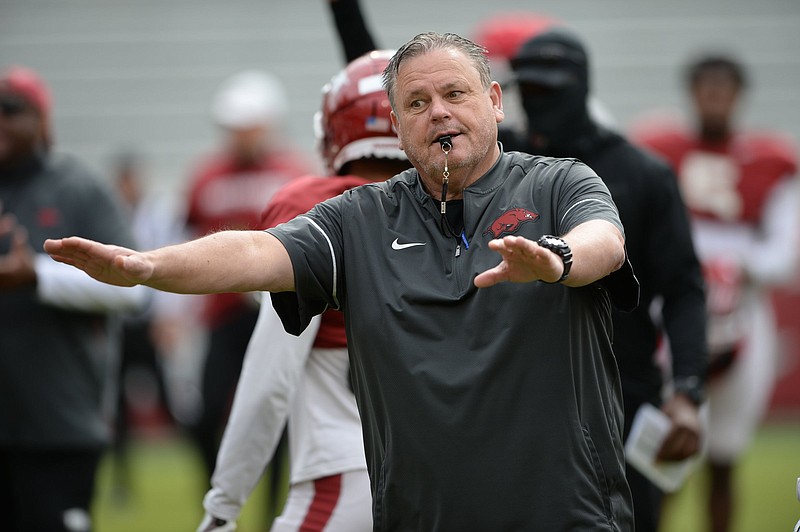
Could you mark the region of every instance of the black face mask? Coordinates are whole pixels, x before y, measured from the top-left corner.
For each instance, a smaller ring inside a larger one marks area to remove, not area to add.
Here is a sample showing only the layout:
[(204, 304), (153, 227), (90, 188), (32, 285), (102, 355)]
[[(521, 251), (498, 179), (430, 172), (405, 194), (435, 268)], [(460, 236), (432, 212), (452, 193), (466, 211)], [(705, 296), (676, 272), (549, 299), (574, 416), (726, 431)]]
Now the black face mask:
[(528, 131), (532, 137), (543, 137), (546, 146), (558, 149), (571, 142), (580, 134), (588, 120), (588, 113), (586, 103), (588, 89), (586, 85), (576, 80), (576, 82), (556, 89), (537, 86), (530, 84), (520, 84), (520, 94), (522, 103), (528, 122)]

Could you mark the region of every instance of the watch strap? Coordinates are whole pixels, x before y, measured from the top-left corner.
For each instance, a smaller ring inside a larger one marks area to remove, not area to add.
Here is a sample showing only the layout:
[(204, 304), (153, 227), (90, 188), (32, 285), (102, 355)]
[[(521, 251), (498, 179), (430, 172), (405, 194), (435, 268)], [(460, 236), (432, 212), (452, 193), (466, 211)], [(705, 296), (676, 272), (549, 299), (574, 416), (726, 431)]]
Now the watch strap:
[(549, 284), (554, 284), (562, 282), (568, 278), (572, 264), (572, 252), (568, 243), (564, 240), (562, 238), (551, 235), (543, 235), (537, 240), (537, 244), (555, 253), (562, 259), (563, 267), (562, 276), (555, 282), (541, 281)]

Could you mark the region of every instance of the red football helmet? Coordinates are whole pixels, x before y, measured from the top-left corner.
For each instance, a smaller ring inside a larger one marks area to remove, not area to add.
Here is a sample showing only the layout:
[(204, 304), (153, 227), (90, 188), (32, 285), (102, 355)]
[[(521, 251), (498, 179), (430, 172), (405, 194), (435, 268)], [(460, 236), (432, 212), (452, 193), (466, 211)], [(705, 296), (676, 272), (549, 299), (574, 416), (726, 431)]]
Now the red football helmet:
[(399, 141), (391, 123), (390, 114), (391, 109), (388, 97), (382, 85), (382, 74), (394, 52), (386, 50), (376, 50), (368, 53), (352, 61), (323, 87), (323, 97), (321, 110), (315, 114), (315, 131), (320, 152), (331, 173), (338, 174), (346, 163), (357, 159), (373, 157), (378, 158), (406, 159), (405, 153), (399, 148)]
[(502, 12), (480, 22), (473, 32), (474, 36), (473, 40), (485, 48), (490, 59), (509, 60), (515, 56), (521, 45), (529, 39), (555, 25), (561, 24), (559, 20), (548, 15), (532, 12)]

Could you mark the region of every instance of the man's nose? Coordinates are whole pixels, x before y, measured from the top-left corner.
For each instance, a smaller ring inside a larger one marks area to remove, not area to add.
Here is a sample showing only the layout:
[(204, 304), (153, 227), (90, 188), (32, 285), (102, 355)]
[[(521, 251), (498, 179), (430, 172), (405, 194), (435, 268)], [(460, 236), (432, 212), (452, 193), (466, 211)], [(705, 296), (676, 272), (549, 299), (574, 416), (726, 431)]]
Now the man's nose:
[(431, 102), (431, 118), (435, 120), (439, 120), (448, 118), (452, 115), (448, 103), (442, 98), (434, 98)]

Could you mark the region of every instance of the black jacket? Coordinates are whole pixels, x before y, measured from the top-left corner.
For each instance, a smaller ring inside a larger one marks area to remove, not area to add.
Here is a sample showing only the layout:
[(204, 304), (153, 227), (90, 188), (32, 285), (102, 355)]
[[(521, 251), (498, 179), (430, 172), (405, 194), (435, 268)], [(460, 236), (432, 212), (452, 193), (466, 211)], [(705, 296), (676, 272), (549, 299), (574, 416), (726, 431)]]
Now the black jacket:
[[(666, 332), (673, 358), (672, 371), (675, 377), (704, 377), (707, 360), (704, 291), (701, 267), (694, 251), (688, 216), (678, 188), (677, 178), (666, 163), (631, 143), (619, 134), (595, 125), (590, 125), (576, 136), (573, 145), (559, 149), (589, 165), (606, 183), (618, 208), (625, 230), (628, 255), (641, 286), (639, 305), (632, 313), (614, 311), (614, 349), (618, 360), (626, 403), (626, 419), (633, 416), (632, 408), (644, 402), (660, 404), (662, 374), (653, 357), (659, 342), (664, 340), (661, 331)], [(533, 152), (534, 148), (518, 133), (501, 129), (501, 138), (505, 149)]]

